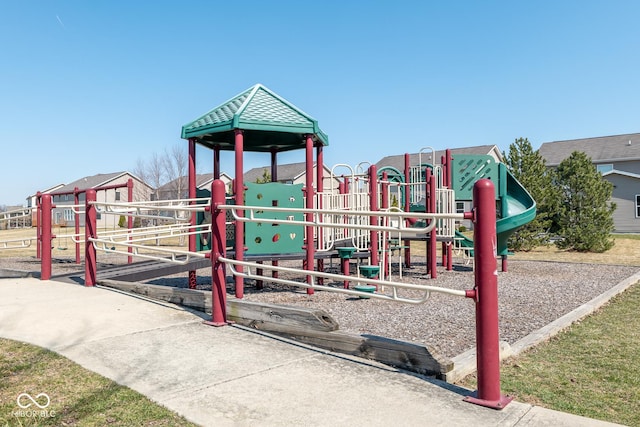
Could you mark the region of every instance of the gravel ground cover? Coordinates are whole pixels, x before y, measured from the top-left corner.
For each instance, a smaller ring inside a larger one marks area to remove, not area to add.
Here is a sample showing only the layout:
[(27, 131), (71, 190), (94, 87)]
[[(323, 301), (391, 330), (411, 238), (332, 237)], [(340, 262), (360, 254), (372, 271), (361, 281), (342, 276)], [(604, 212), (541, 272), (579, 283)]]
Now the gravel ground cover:
[[(245, 300), (252, 301), (323, 309), (337, 321), (342, 331), (358, 334), (369, 334), (428, 345), (442, 356), (453, 357), (475, 346), (474, 306), (471, 300), (432, 292), (426, 303), (415, 305), (371, 299), (363, 299), (353, 296), (322, 291), (309, 295), (301, 288), (264, 282), (264, 290), (256, 290), (254, 282), (247, 279), (245, 286)], [(594, 298), (638, 271), (638, 267), (623, 266), (510, 260), (508, 272), (498, 272), (501, 339), (511, 344)], [(474, 275), (470, 266), (455, 265), (452, 272), (438, 266), (438, 278), (432, 281), (425, 273), (424, 258), (415, 258), (411, 269), (403, 269), (403, 282), (431, 285), (454, 289), (471, 289), (474, 285)], [(0, 258), (0, 268), (27, 271), (39, 271), (39, 261), (32, 257)], [(75, 264), (71, 258), (56, 258), (52, 267), (53, 275), (83, 270), (83, 266)], [(150, 280), (146, 283), (180, 287), (187, 287), (186, 273)], [(97, 270), (126, 262), (126, 256), (99, 254)], [(210, 269), (197, 270), (199, 289), (210, 290)], [(423, 293), (415, 291), (403, 291), (402, 296), (417, 297)], [(330, 272), (337, 272), (338, 262), (325, 269)], [(280, 262), (285, 266), (300, 266), (299, 262)], [(233, 284), (228, 284), (229, 298), (233, 298)], [(342, 287), (342, 283), (333, 283), (332, 286)], [(289, 276), (296, 281), (304, 278)], [(392, 278), (398, 279), (397, 272)]]

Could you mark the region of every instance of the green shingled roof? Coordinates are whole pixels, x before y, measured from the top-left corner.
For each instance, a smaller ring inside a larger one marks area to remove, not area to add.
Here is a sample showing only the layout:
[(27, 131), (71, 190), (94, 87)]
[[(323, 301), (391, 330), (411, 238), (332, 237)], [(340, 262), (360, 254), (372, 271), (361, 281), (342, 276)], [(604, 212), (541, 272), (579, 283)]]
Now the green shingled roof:
[(304, 135), (309, 134), (313, 135), (314, 142), (328, 145), (328, 136), (321, 131), (316, 120), (262, 85), (256, 85), (239, 94), (195, 120), (182, 127), (182, 139), (195, 138), (197, 143), (213, 148), (217, 146), (224, 150), (234, 150), (234, 129), (240, 129), (244, 131), (244, 150), (269, 152), (274, 151), (285, 151), (304, 148), (306, 144)]

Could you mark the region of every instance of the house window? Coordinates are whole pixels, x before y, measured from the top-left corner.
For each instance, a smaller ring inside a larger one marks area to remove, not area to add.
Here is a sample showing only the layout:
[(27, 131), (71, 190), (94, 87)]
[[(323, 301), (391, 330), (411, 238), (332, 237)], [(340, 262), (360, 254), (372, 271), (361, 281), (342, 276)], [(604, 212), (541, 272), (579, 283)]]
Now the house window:
[(72, 221), (74, 220), (73, 211), (72, 209), (64, 209), (64, 220), (67, 221)]
[(465, 203), (463, 202), (456, 202), (456, 213), (460, 214), (465, 212)]
[(121, 195), (120, 197), (120, 193), (121, 192), (117, 191), (115, 193), (115, 201), (120, 201), (121, 199), (120, 200)]
[(613, 164), (599, 164), (601, 165), (596, 165), (597, 169), (597, 171), (603, 174), (607, 172), (609, 172), (613, 170)]
[(636, 218), (640, 218), (640, 195), (635, 195), (635, 204), (636, 214)]

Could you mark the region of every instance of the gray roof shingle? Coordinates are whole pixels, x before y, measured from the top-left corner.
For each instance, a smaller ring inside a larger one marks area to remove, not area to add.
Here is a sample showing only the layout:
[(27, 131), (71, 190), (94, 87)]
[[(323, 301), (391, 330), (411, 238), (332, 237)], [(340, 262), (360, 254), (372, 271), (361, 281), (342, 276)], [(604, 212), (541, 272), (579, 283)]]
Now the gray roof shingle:
[(636, 160), (640, 159), (640, 133), (627, 134), (560, 141), (547, 142), (540, 145), (539, 153), (546, 161), (547, 166), (556, 166), (571, 155), (575, 151), (583, 152), (592, 159), (593, 163), (610, 163), (615, 161), (630, 160)]

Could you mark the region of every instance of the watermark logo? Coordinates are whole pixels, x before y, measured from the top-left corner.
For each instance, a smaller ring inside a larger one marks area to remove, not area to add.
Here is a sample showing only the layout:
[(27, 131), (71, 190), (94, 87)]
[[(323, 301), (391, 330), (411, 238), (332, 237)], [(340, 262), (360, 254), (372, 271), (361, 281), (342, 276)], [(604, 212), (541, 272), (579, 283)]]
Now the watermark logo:
[[(34, 405), (41, 409), (46, 409), (50, 404), (50, 400), (49, 396), (45, 393), (41, 393), (34, 397), (26, 393), (21, 393), (17, 398), (17, 404), (21, 409), (26, 409)], [(42, 402), (41, 404), (38, 399)], [(27, 402), (25, 405), (25, 401)]]
[(17, 417), (28, 418), (42, 418), (55, 417), (55, 411), (46, 409), (50, 406), (50, 399), (47, 393), (40, 393), (34, 397), (27, 393), (22, 393), (17, 397), (16, 402), (20, 410), (14, 411), (13, 415)]

